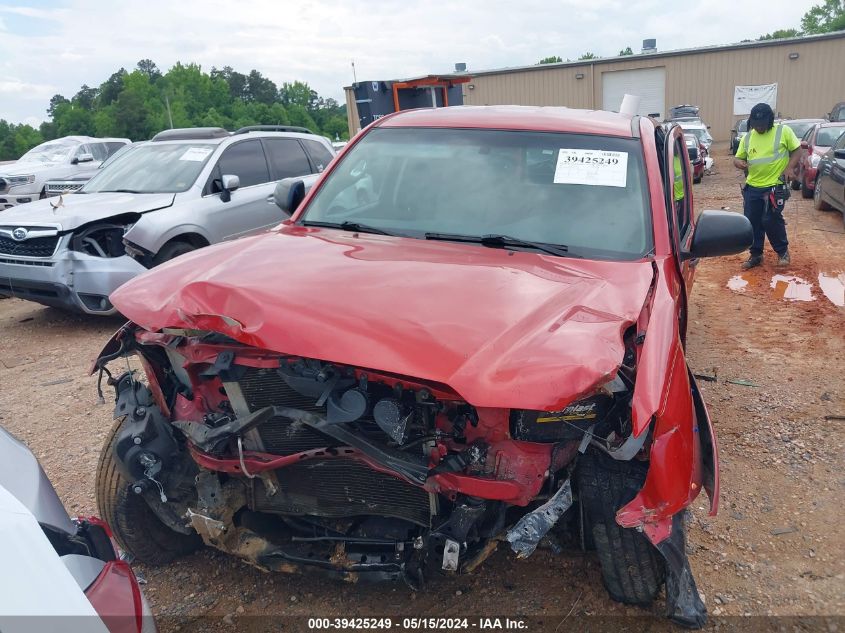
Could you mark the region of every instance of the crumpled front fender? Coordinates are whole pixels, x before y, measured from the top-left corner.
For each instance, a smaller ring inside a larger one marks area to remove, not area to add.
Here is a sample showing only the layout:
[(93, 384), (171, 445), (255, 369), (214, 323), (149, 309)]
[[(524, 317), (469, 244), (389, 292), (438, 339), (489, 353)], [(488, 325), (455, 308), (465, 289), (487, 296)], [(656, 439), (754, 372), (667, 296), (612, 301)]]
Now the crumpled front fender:
[(621, 526), (641, 529), (653, 544), (659, 544), (672, 533), (672, 516), (684, 509), (696, 498), (704, 484), (711, 498), (711, 515), (716, 513), (718, 490), (717, 448), (711, 424), (702, 400), (687, 365), (679, 333), (677, 307), (669, 284), (674, 277), (668, 269), (669, 262), (663, 262), (658, 273), (663, 279), (658, 280), (650, 310), (647, 331), (639, 363), (633, 403), (633, 427), (635, 436), (652, 429), (649, 471), (644, 485), (636, 497), (617, 512), (617, 521)]
[(92, 375), (98, 371), (101, 359), (106, 359), (115, 356), (120, 350), (125, 341), (131, 336), (138, 326), (131, 321), (127, 321), (124, 325), (119, 328), (105, 344), (92, 363), (89, 369), (89, 375)]

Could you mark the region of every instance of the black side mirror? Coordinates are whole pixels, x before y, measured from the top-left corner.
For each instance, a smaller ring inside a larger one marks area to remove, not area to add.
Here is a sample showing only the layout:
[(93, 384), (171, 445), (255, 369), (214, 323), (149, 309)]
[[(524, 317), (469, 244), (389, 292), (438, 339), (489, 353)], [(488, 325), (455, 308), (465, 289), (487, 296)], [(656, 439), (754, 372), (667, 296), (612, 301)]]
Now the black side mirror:
[(239, 177), (237, 175), (223, 174), (220, 180), (216, 181), (220, 190), (220, 198), (222, 202), (226, 203), (231, 200), (231, 193), (240, 187)]
[(305, 184), (303, 180), (293, 177), (280, 180), (277, 184), (274, 191), (274, 199), (277, 206), (288, 215), (292, 215), (304, 198), (305, 196)]
[(682, 259), (689, 259), (737, 254), (751, 247), (753, 237), (751, 224), (745, 216), (734, 212), (715, 210), (704, 210), (698, 218), (692, 240), (690, 250), (682, 252)]
[(845, 159), (845, 149), (834, 149), (834, 154), (837, 159)]

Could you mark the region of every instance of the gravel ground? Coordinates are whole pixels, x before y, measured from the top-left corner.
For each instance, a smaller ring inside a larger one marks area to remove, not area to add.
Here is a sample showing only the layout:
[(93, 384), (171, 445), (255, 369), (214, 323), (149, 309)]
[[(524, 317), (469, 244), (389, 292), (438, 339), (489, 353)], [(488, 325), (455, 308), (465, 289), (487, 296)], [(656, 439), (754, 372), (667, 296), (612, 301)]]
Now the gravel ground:
[[(845, 627), (845, 537), (841, 526), (845, 457), (842, 438), (845, 412), (845, 310), (824, 297), (817, 286), (818, 274), (845, 273), (845, 235), (839, 213), (818, 212), (797, 193), (786, 206), (793, 264), (786, 272), (813, 283), (814, 302), (785, 301), (783, 285), (770, 288), (775, 256), (767, 250), (765, 266), (745, 275), (742, 291), (728, 290), (727, 281), (737, 273), (744, 255), (700, 262), (691, 304), (688, 359), (695, 372), (717, 376), (717, 381), (700, 383), (720, 440), (722, 486), (719, 516), (707, 517), (703, 496), (694, 506), (689, 538), (690, 561), (715, 626), (748, 627), (755, 622), (767, 629), (773, 620), (749, 618), (740, 625), (727, 616), (833, 616), (833, 620), (804, 620), (800, 627), (834, 631)], [(465, 577), (433, 577), (426, 591), (415, 594), (402, 585), (345, 584), (314, 575), (265, 574), (223, 554), (208, 549), (163, 568), (136, 567), (146, 581), (145, 591), (164, 630), (229, 630), (253, 628), (266, 621), (250, 616), (279, 615), (334, 617), (373, 616), (519, 616), (539, 618), (549, 630), (584, 627), (588, 616), (649, 616), (634, 628), (671, 629), (661, 618), (662, 600), (649, 611), (612, 603), (603, 589), (595, 556), (569, 551), (557, 556), (543, 550), (521, 562), (500, 548), (478, 571)], [(121, 320), (81, 317), (14, 299), (0, 300), (0, 423), (31, 446), (72, 514), (96, 514), (93, 479), (98, 453), (111, 422), (110, 407), (97, 404), (94, 380), (86, 375), (91, 361)], [(714, 172), (695, 188), (698, 209), (727, 208), (740, 212), (739, 177), (731, 167), (726, 148), (717, 146)], [(303, 621), (274, 620), (275, 629), (304, 627)], [(625, 622), (614, 618), (610, 627), (620, 630)]]

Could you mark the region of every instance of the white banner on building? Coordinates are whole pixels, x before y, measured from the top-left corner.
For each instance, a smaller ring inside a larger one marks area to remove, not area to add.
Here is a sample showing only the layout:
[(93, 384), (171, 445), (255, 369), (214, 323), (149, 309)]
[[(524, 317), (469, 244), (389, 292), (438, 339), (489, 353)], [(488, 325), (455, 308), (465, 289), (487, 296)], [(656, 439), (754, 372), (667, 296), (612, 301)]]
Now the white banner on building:
[(772, 84), (751, 86), (735, 86), (733, 110), (733, 115), (746, 115), (750, 114), (751, 108), (758, 103), (766, 103), (776, 111), (777, 94), (778, 84)]

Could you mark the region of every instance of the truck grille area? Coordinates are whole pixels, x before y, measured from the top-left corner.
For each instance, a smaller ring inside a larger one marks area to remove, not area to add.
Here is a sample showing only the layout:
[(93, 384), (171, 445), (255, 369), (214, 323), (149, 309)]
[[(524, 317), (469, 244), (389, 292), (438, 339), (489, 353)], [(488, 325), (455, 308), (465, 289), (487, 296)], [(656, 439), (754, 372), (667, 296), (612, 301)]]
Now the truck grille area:
[[(326, 406), (315, 406), (314, 399), (303, 396), (290, 388), (275, 370), (249, 368), (243, 378), (238, 382), (250, 412), (269, 406), (282, 406), (299, 409), (320, 415), (326, 415)], [(301, 424), (282, 417), (274, 417), (257, 428), (266, 452), (275, 454), (284, 455), (313, 449), (338, 446), (337, 441)], [(377, 438), (383, 441), (386, 437), (372, 420), (363, 419), (354, 423), (360, 433), (371, 438)]]
[(50, 257), (55, 252), (57, 244), (59, 240), (59, 236), (38, 237), (22, 241), (17, 241), (0, 235), (0, 254), (33, 257)]
[(267, 496), (264, 483), (254, 479), (252, 504), (254, 511), (298, 515), (312, 515), (330, 518), (338, 518), (371, 515), (386, 516), (407, 520), (422, 526), (429, 526), (430, 508), (429, 496), (426, 491), (397, 478), (374, 470), (363, 464), (347, 458), (329, 458), (308, 460), (274, 471), (279, 483), (277, 492), (272, 496)]
[[(264, 484), (259, 479), (253, 482), (251, 505), (254, 510), (262, 512), (335, 518), (371, 515), (394, 517), (425, 526), (429, 525), (431, 506), (428, 492), (401, 479), (375, 470), (351, 458), (337, 457), (309, 459), (275, 471), (278, 482), (278, 492), (268, 497)], [(249, 368), (238, 383), (247, 406), (251, 412), (270, 406), (282, 406), (300, 409), (320, 415), (326, 415), (326, 406), (317, 407), (312, 399), (292, 390), (274, 369)], [(340, 446), (337, 441), (302, 424), (277, 416), (256, 427), (266, 453), (284, 455), (315, 449)], [(360, 420), (354, 423), (357, 432), (383, 441), (386, 437), (372, 420)]]

